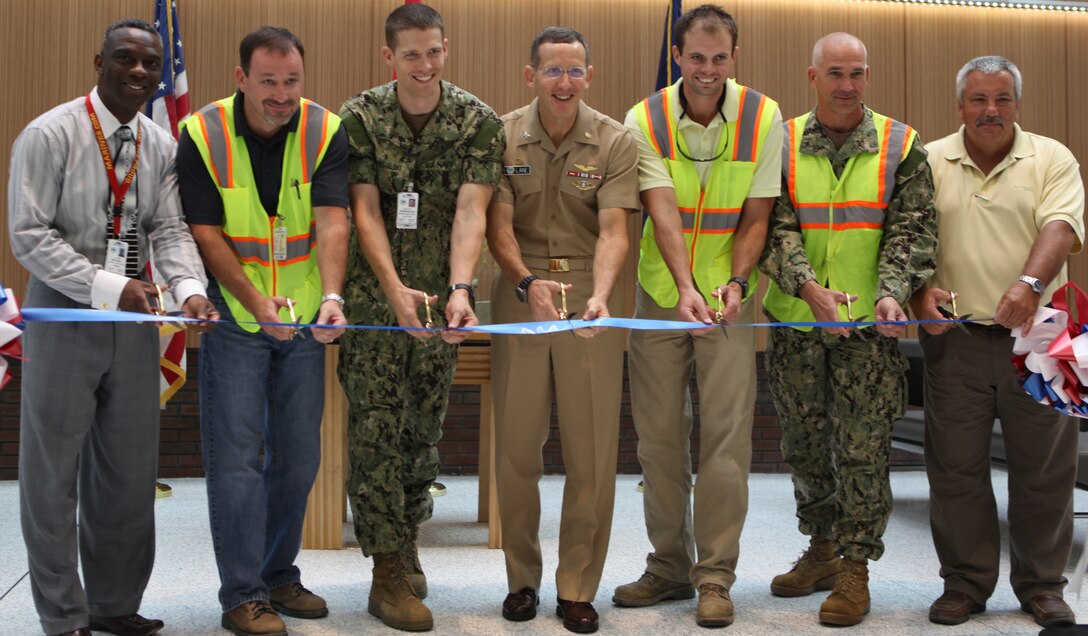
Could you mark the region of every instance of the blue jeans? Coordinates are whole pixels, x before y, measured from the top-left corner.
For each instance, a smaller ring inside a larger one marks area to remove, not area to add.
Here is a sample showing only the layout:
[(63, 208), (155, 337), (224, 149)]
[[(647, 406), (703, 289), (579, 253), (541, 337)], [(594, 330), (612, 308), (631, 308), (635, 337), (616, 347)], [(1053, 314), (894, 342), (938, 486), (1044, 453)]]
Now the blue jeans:
[[(307, 500), (320, 463), (320, 426), (323, 414), (325, 349), (306, 329), (303, 336), (282, 343), (261, 331), (250, 333), (235, 324), (218, 288), (213, 285), (208, 294), (226, 322), (202, 336), (199, 379), (202, 441), (212, 539), (221, 582), (219, 600), (225, 612), (252, 600), (268, 600), (269, 590), (300, 580), (300, 570), (293, 564), (299, 551)], [(264, 465), (259, 454), (264, 441)]]

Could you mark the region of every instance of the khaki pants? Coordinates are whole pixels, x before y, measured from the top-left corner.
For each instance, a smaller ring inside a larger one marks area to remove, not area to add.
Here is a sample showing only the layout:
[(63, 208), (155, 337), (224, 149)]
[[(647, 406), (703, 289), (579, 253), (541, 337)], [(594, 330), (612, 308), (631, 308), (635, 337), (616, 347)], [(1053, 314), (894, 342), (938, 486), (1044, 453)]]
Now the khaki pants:
[[(554, 390), (566, 478), (563, 499), (556, 581), (558, 597), (573, 601), (592, 601), (596, 594), (608, 549), (613, 511), (623, 364), (623, 330), (608, 329), (587, 340), (568, 331), (549, 335), (494, 336), (492, 353), (497, 465), (496, 477), (509, 591), (514, 593), (526, 587), (541, 590), (542, 562), (539, 538), (540, 502), (538, 483), (543, 471), (542, 449), (549, 435)], [(528, 306), (516, 299), (511, 282), (501, 279), (496, 282), (492, 296), (492, 313), (496, 323), (533, 321)], [(592, 289), (592, 272), (548, 273), (533, 269), (534, 274), (575, 285), (567, 295), (570, 311), (581, 312)]]
[[(684, 331), (631, 331), (629, 341), (629, 368), (634, 424), (639, 437), (638, 454), (644, 474), (644, 511), (648, 536), (654, 549), (647, 559), (647, 571), (672, 581), (708, 582), (730, 587), (736, 578), (735, 570), (739, 555), (739, 540), (748, 506), (748, 476), (751, 459), (751, 433), (755, 395), (755, 329), (732, 328), (727, 336), (718, 328), (698, 337)], [(700, 435), (699, 468), (692, 508), (690, 442), (692, 415), (689, 384), (693, 371), (698, 381), (700, 404)], [(675, 308), (662, 308), (639, 287), (636, 298), (636, 318), (677, 320)], [(747, 302), (736, 322), (753, 322), (754, 303)]]

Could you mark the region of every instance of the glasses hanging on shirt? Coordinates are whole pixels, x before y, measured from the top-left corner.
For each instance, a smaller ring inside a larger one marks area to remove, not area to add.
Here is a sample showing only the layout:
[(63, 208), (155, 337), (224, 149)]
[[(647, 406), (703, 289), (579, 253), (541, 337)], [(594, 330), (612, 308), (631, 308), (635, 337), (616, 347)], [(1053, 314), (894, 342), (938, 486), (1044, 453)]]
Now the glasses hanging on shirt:
[[(725, 153), (729, 146), (729, 140), (728, 121), (724, 114), (723, 108), (726, 95), (724, 88), (718, 102), (718, 114), (721, 118), (723, 122), (723, 130), (722, 134), (725, 135), (725, 143), (720, 152), (710, 158), (701, 159), (690, 156), (684, 151), (679, 142), (676, 145), (678, 151), (685, 159), (695, 162), (712, 162), (721, 158)], [(680, 119), (686, 116), (687, 99), (684, 95), (683, 90), (681, 90), (679, 96), (681, 111)]]

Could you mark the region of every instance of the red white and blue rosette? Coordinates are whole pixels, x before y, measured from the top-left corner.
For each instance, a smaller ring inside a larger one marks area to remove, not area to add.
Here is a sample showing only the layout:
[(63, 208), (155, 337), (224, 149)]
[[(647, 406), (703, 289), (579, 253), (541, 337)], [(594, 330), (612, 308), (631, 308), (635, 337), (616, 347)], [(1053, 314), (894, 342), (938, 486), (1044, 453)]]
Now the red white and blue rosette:
[(14, 293), (9, 289), (5, 289), (0, 284), (0, 390), (6, 385), (12, 376), (8, 367), (7, 357), (21, 359), (22, 352), (21, 341), (23, 322)]
[[(1020, 327), (1011, 330), (1015, 339), (1012, 359), (1020, 384), (1033, 399), (1069, 415), (1088, 419), (1088, 326), (1079, 321), (1088, 319), (1088, 295), (1073, 283), (1068, 283), (1055, 291), (1050, 304), (1038, 308), (1028, 335), (1024, 336)], [(1071, 313), (1067, 298), (1067, 290), (1075, 299), (1076, 311)]]

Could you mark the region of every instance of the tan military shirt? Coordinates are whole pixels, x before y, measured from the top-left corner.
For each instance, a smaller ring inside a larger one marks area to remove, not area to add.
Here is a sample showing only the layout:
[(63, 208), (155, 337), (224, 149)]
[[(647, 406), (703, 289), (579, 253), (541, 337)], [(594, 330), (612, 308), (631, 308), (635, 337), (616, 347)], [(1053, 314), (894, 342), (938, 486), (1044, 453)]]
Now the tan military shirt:
[(508, 142), (503, 157), (503, 175), (492, 200), (514, 206), (513, 227), (523, 256), (546, 258), (593, 256), (599, 232), (598, 210), (610, 208), (641, 209), (638, 187), (638, 152), (634, 139), (621, 124), (581, 103), (576, 124), (557, 149), (539, 121), (537, 99), (530, 104), (503, 116)]

